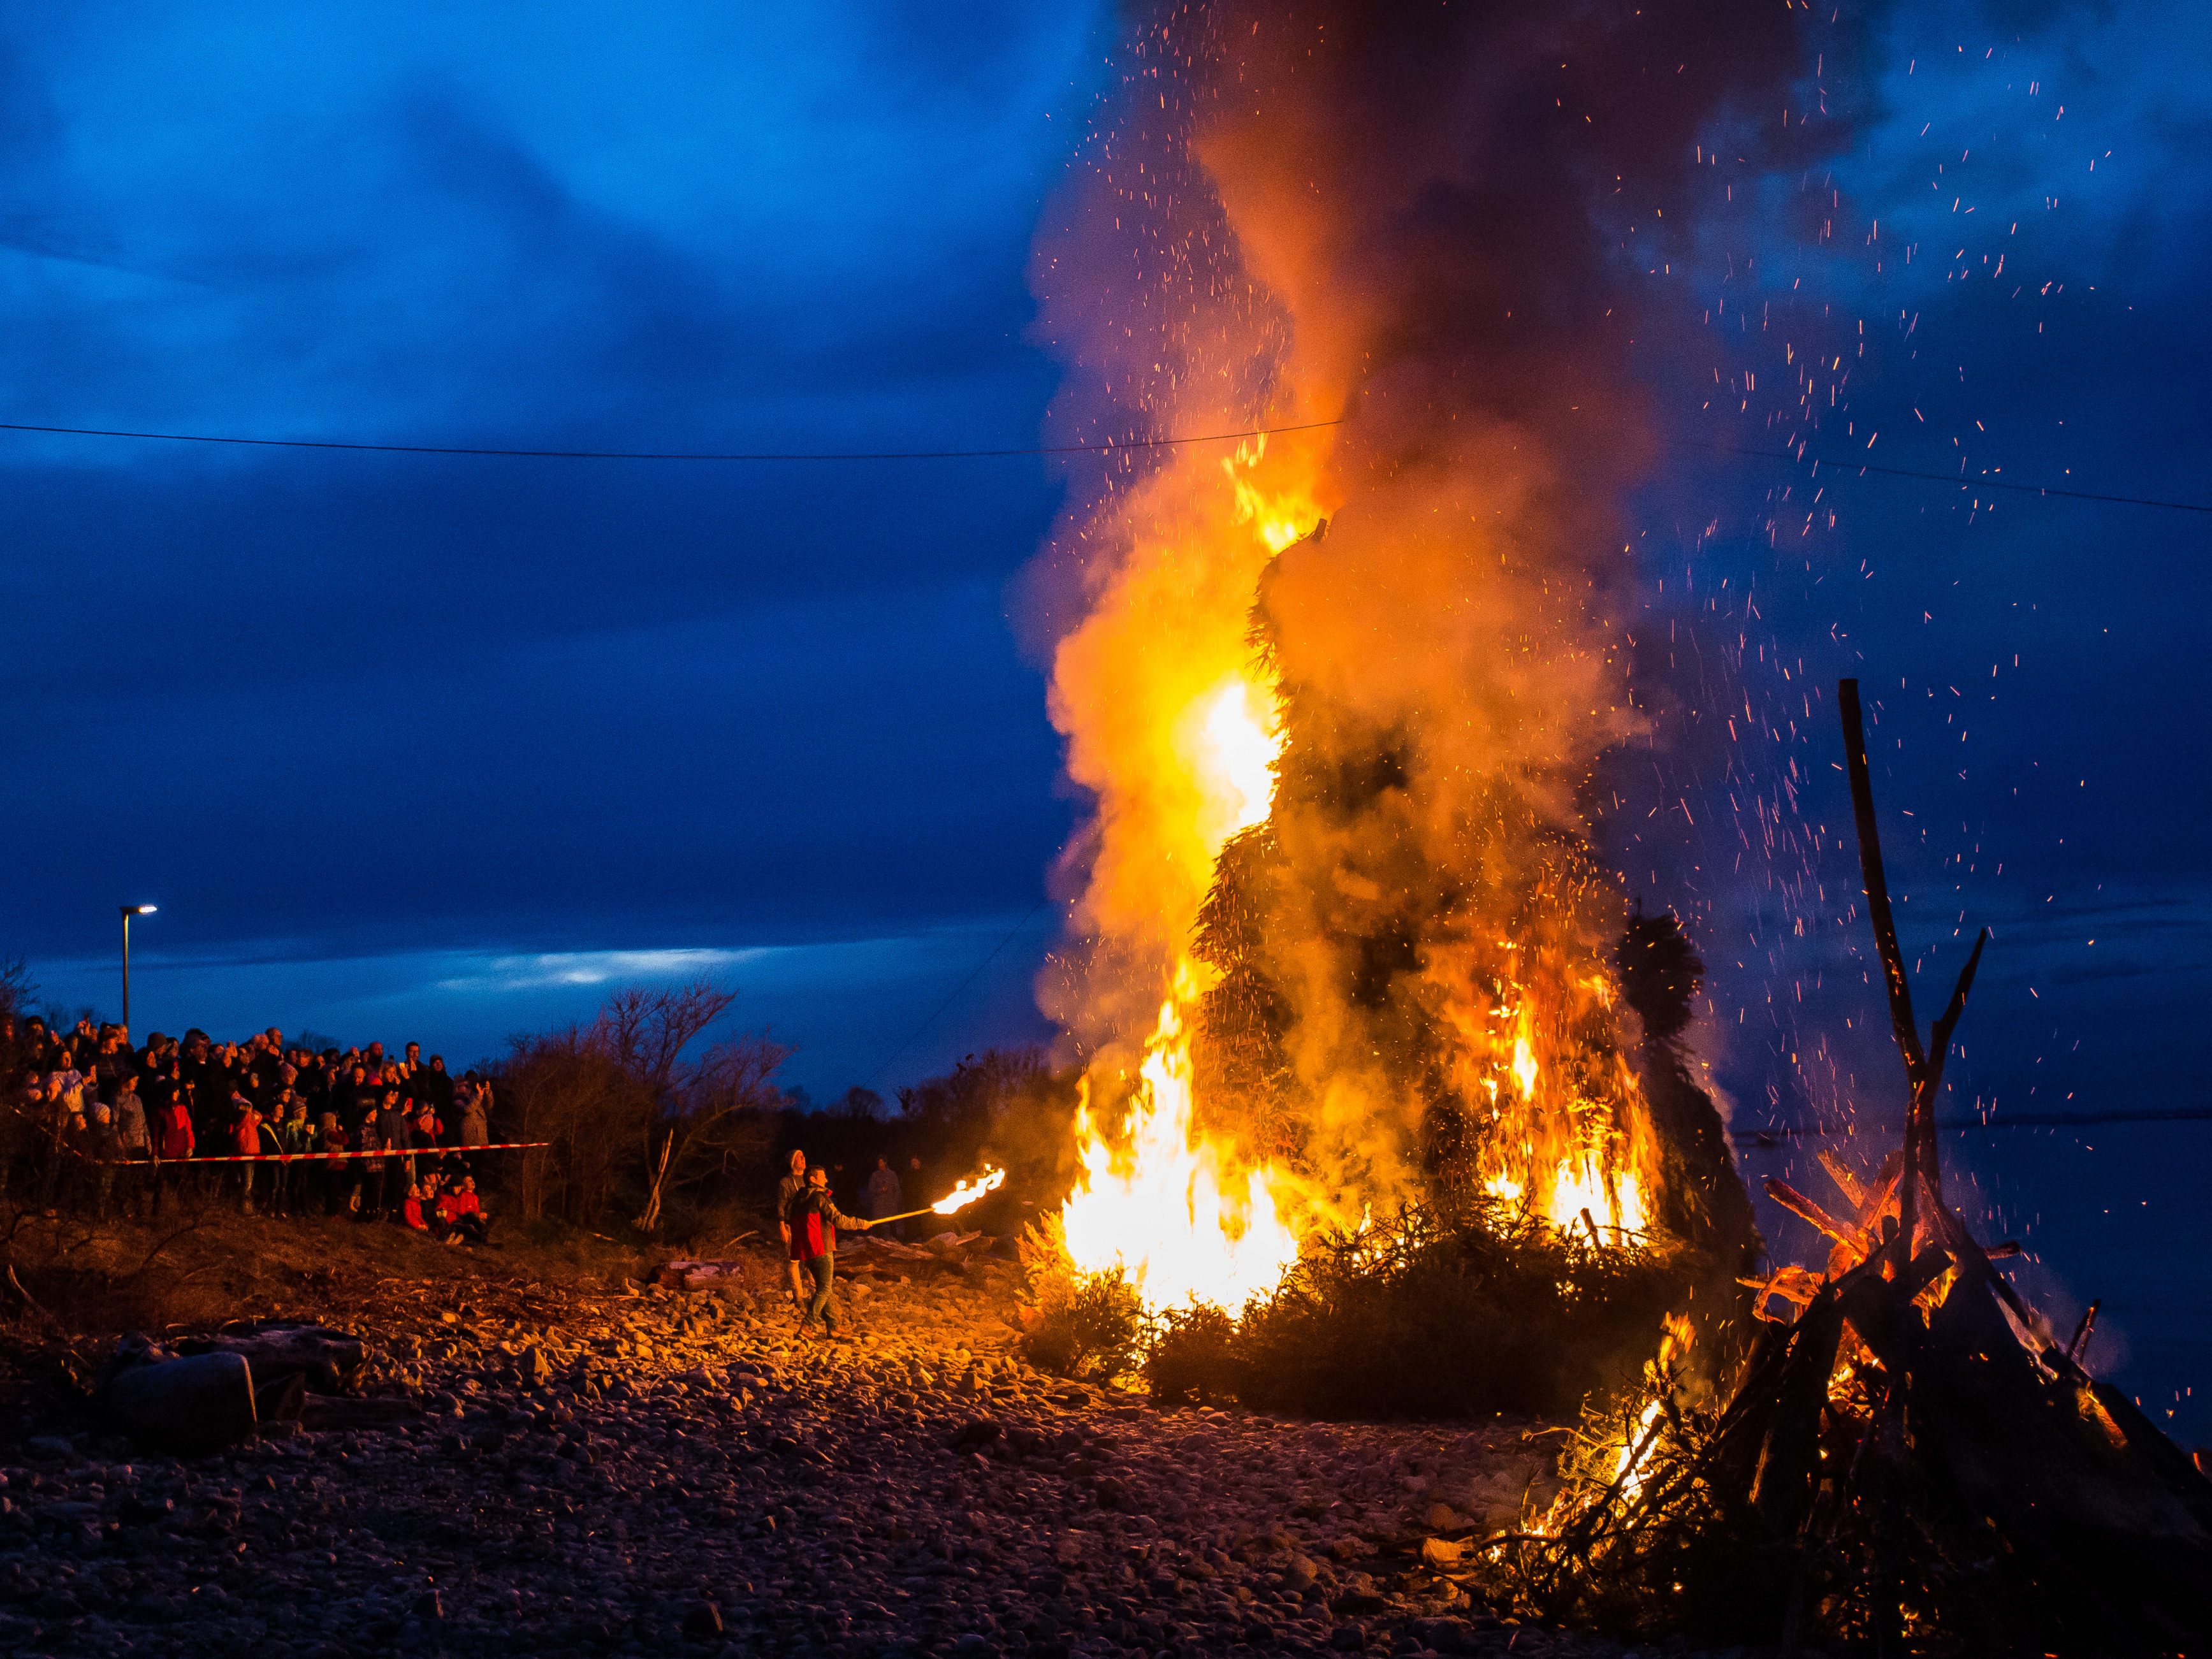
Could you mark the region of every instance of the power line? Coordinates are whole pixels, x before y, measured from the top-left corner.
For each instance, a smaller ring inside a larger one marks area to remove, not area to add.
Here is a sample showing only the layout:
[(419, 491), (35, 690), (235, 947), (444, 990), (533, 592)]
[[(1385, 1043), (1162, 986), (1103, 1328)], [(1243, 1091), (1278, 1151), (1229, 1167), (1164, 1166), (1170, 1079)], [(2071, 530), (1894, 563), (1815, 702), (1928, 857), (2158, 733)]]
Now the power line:
[[(1109, 453), (1263, 438), (1334, 428), (1346, 423), (1342, 418), (1220, 433), (1129, 439), (1088, 444), (942, 450), (702, 452), (531, 449), (485, 446), (447, 446), (88, 428), (0, 422), (0, 432), (219, 446), (460, 457), (589, 460), (741, 463), (852, 463), (1001, 459)], [(1687, 452), (1775, 460), (1819, 468), (1943, 483), (1970, 489), (2212, 514), (2212, 505), (1942, 473), (1857, 461), (1842, 461), (1789, 451), (1685, 444), (1678, 447)]]
[(1100, 443), (1005, 448), (861, 452), (742, 452), (560, 450), (368, 442), (81, 428), (0, 422), (0, 432), (225, 446), (448, 456), (562, 459), (749, 463), (871, 462), (998, 459), (1133, 451), (1267, 437), (1331, 428), (1345, 423), (1339, 419), (1224, 433), (1121, 440)]
[[(2212, 514), (2212, 505), (2087, 491), (2068, 488), (1941, 473), (1853, 461), (1838, 461), (1786, 450), (1751, 449), (1725, 447), (1717, 452), (1725, 455), (1774, 459), (1811, 465), (1816, 472), (1821, 467), (1953, 484), (1979, 490), (1999, 490), (2110, 504), (2122, 504), (2201, 514)], [(1686, 449), (1703, 449), (1704, 446), (1683, 445)]]
[(1049, 902), (1049, 898), (1040, 900), (995, 945), (943, 1002), (894, 1049), (870, 1076), (868, 1085), (872, 1089), (890, 1066), (904, 1054), (969, 987), (1007, 945)]

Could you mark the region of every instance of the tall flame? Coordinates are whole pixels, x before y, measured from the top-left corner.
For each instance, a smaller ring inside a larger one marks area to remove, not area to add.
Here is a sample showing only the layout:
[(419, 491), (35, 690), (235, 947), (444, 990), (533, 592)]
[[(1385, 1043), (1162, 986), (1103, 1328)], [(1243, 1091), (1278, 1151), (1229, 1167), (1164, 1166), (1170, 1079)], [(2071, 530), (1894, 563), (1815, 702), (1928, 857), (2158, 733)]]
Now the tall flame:
[[(1604, 954), (1619, 924), (1620, 895), (1597, 877), (1577, 799), (1594, 758), (1638, 726), (1609, 633), (1618, 489), (1643, 464), (1630, 444), (1592, 476), (1590, 430), (1635, 432), (1634, 398), (1612, 397), (1621, 325), (1555, 302), (1552, 277), (1486, 230), (1500, 212), (1577, 259), (1591, 221), (1567, 174), (1552, 193), (1474, 163), (1449, 99), (1422, 118), (1388, 91), (1415, 53), (1365, 65), (1360, 31), (1229, 28), (1207, 6), (1177, 9), (1134, 46), (1122, 119), (1101, 131), (1065, 229), (1040, 246), (1043, 325), (1070, 368), (1060, 406), (1083, 422), (1188, 434), (1275, 428), (1223, 453), (1201, 445), (1147, 448), (1077, 499), (1037, 580), (1053, 641), (1052, 717), (1093, 814), (1070, 853), (1080, 876), (1073, 968), (1040, 987), (1048, 1010), (1091, 1056), (1078, 1131), (1082, 1178), (1062, 1217), (1078, 1267), (1125, 1271), (1155, 1309), (1196, 1297), (1234, 1310), (1276, 1285), (1315, 1226), (1423, 1191), (1425, 1147), (1465, 1144), (1468, 1163), (1452, 1170), (1559, 1227), (1613, 1246), (1644, 1233), (1660, 1191), (1656, 1137), (1623, 1048)], [(1444, 23), (1471, 74), (1522, 33), (1474, 20)], [(1224, 847), (1263, 824), (1272, 832), (1217, 886)], [(1287, 726), (1297, 744), (1295, 787), (1277, 799)], [(1527, 286), (1547, 299), (1532, 312), (1493, 302)], [(1220, 1035), (1250, 1008), (1251, 1041)], [(1483, 142), (1517, 145), (1517, 117)], [(1526, 160), (1552, 167), (1553, 134)]]
[(1236, 1171), (1225, 1147), (1200, 1134), (1194, 1122), (1192, 1073), (1186, 1014), (1196, 994), (1194, 969), (1185, 963), (1146, 1048), (1123, 1143), (1117, 1148), (1098, 1134), (1091, 1119), (1087, 1080), (1077, 1125), (1084, 1174), (1062, 1216), (1070, 1256), (1084, 1273), (1121, 1270), (1151, 1311), (1199, 1301), (1234, 1310), (1274, 1287), (1298, 1255), (1299, 1233), (1293, 1222), (1304, 1208), (1296, 1185), (1266, 1164)]

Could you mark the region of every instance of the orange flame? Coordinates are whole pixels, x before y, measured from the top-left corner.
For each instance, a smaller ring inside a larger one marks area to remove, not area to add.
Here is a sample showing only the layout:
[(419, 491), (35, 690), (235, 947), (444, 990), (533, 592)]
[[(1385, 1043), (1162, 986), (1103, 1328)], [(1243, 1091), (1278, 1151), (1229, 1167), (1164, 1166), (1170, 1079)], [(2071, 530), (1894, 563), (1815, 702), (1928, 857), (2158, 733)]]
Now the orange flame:
[(1003, 1168), (988, 1168), (981, 1176), (973, 1181), (964, 1179), (957, 1183), (953, 1192), (928, 1206), (935, 1213), (950, 1216), (974, 1203), (1004, 1183), (1006, 1175)]
[(1226, 1147), (1196, 1133), (1193, 1121), (1193, 1091), (1186, 1011), (1196, 994), (1194, 970), (1187, 962), (1178, 970), (1174, 994), (1161, 1007), (1158, 1024), (1145, 1054), (1124, 1145), (1115, 1148), (1097, 1133), (1091, 1117), (1087, 1078), (1077, 1124), (1084, 1174), (1061, 1215), (1070, 1255), (1082, 1272), (1122, 1271), (1150, 1311), (1199, 1302), (1235, 1310), (1273, 1288), (1297, 1256), (1303, 1204), (1293, 1182), (1264, 1164), (1238, 1173)]

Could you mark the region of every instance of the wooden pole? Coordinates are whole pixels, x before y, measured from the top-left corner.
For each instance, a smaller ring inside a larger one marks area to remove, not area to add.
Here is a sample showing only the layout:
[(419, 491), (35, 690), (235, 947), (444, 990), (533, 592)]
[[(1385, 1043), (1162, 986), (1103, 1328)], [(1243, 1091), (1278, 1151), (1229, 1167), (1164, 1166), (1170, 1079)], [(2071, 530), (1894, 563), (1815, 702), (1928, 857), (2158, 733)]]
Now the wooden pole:
[(1917, 1221), (1921, 1159), (1919, 1096), (1926, 1066), (1911, 1000), (1910, 988), (1896, 933), (1881, 854), (1869, 773), (1857, 680), (1848, 677), (1838, 682), (1838, 700), (1864, 892), (1882, 968), (1893, 1034), (1905, 1060), (1910, 1089), (1903, 1143), (1904, 1166), (1899, 1187), (1899, 1224), (1895, 1258), (1899, 1272), (1911, 1259)]

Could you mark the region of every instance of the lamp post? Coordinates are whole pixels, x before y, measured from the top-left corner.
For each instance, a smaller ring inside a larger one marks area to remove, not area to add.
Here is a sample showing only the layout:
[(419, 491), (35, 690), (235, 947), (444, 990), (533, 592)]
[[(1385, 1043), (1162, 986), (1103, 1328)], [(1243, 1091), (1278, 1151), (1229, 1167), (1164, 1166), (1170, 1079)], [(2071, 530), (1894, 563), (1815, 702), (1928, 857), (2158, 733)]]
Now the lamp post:
[(119, 905), (122, 929), (122, 1025), (127, 1033), (131, 1028), (130, 960), (130, 930), (133, 916), (154, 914), (158, 907), (143, 903)]

